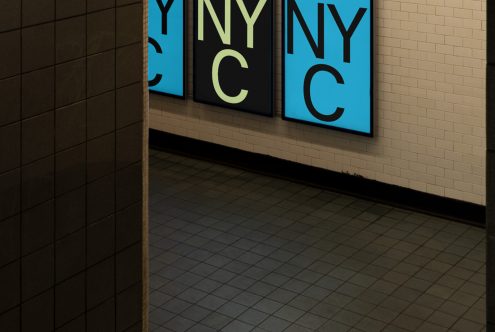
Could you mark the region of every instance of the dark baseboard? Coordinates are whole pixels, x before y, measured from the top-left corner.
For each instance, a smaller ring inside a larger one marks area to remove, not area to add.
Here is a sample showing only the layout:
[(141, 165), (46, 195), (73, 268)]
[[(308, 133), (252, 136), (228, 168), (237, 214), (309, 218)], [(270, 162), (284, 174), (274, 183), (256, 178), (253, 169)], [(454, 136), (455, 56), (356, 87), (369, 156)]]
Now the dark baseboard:
[(349, 174), (336, 172), (288, 161), (265, 155), (245, 151), (220, 145), (150, 129), (150, 147), (188, 156), (207, 160), (240, 168), (259, 173), (310, 185), (398, 207), (470, 224), (480, 227), (485, 227), (485, 206), (479, 205), (434, 195), (410, 189), (380, 182)]

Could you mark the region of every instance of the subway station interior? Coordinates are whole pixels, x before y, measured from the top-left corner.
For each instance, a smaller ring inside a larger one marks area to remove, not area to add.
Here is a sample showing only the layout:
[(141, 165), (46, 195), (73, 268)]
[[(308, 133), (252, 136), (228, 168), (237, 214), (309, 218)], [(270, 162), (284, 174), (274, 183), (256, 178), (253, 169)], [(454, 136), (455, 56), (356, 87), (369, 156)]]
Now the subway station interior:
[(448, 332), (495, 332), (495, 3), (483, 0), (0, 0), (0, 332)]

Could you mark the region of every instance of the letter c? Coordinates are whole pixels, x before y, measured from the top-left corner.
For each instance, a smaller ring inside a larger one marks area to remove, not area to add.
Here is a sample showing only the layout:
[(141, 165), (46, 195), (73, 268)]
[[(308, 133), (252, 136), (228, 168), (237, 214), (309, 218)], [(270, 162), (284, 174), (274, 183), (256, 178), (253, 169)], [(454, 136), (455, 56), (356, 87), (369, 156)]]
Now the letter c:
[(311, 84), (314, 77), (316, 73), (323, 71), (327, 72), (333, 75), (336, 80), (338, 84), (344, 84), (344, 81), (340, 73), (335, 68), (325, 64), (319, 64), (310, 68), (307, 73), (305, 77), (304, 84), (304, 96), (307, 107), (311, 114), (317, 119), (321, 121), (328, 122), (332, 122), (338, 120), (342, 116), (344, 112), (344, 108), (338, 106), (334, 113), (327, 115), (321, 113), (315, 108), (311, 98)]
[(229, 57), (233, 57), (238, 60), (242, 68), (248, 69), (248, 64), (245, 58), (239, 52), (230, 49), (226, 49), (219, 52), (215, 57), (212, 67), (212, 78), (213, 84), (215, 91), (220, 98), (225, 102), (231, 104), (238, 104), (244, 101), (248, 95), (248, 91), (242, 88), (237, 96), (230, 96), (224, 93), (221, 87), (219, 80), (219, 69), (220, 65), (224, 58)]
[[(152, 45), (156, 52), (156, 53), (161, 54), (163, 53), (162, 49), (159, 43), (153, 38), (152, 37), (148, 37), (148, 43)], [(155, 86), (160, 83), (161, 80), (163, 76), (162, 74), (156, 74), (154, 78), (148, 82), (149, 87)]]

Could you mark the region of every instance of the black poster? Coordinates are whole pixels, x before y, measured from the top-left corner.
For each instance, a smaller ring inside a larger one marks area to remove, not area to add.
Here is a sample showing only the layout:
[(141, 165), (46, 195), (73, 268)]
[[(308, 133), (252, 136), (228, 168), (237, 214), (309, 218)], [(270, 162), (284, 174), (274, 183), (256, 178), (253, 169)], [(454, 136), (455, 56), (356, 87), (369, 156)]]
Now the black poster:
[(273, 65), (272, 0), (195, 0), (194, 55), (194, 100), (200, 102), (270, 116), (272, 115), (273, 97)]

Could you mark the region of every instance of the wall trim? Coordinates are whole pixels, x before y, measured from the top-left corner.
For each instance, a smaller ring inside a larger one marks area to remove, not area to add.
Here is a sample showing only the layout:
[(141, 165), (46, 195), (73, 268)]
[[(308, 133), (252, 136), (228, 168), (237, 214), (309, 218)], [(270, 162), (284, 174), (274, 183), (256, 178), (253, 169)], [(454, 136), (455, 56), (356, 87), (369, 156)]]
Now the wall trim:
[(369, 200), (452, 220), (480, 227), (485, 227), (485, 206), (430, 194), (345, 173), (336, 172), (256, 153), (241, 150), (217, 144), (150, 129), (149, 136), (151, 148), (211, 161), (263, 174), (330, 190)]

